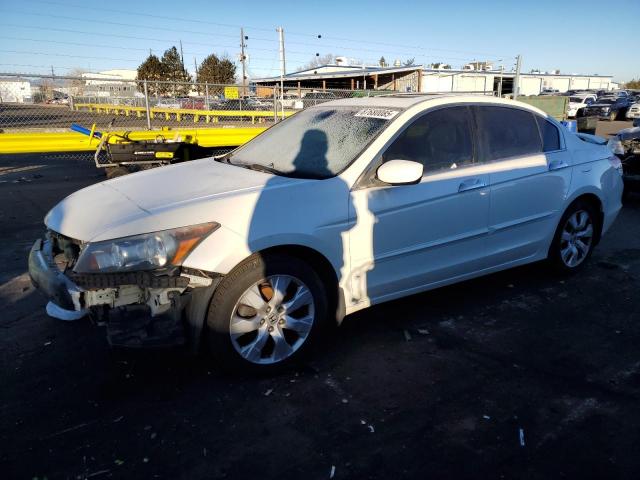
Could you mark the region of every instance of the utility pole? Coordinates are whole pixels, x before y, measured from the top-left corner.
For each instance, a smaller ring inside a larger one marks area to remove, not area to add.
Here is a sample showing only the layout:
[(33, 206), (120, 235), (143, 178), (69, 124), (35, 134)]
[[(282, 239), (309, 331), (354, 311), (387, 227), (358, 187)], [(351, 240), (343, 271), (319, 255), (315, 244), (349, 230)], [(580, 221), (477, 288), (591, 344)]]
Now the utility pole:
[(246, 45), (245, 46), (245, 41), (248, 37), (244, 37), (243, 28), (241, 27), (240, 33), (241, 45), (240, 43), (241, 50), (241, 54), (240, 58), (242, 65), (242, 97), (246, 97), (247, 94), (246, 89), (246, 67), (245, 63), (246, 63), (245, 49)]
[(513, 90), (513, 100), (517, 100), (517, 99), (519, 92), (519, 85), (521, 66), (521, 62), (522, 58), (520, 54), (516, 56), (516, 69)]
[(362, 65), (363, 71), (363, 89), (365, 90), (367, 89), (366, 78), (366, 67), (364, 61)]
[(278, 27), (276, 30), (279, 34), (279, 45), (280, 67), (280, 92), (282, 115), (283, 120), (284, 118), (284, 107), (283, 103), (284, 97), (284, 77), (286, 73), (285, 58), (284, 35), (284, 31), (282, 27)]

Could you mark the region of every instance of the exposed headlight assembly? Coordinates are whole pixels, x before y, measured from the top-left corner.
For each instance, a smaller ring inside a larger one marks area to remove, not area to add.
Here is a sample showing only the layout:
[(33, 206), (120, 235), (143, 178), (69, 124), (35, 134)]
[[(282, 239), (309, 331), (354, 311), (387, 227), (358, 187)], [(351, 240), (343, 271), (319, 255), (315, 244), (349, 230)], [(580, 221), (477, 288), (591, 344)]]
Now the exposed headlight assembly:
[(144, 234), (88, 244), (81, 252), (74, 271), (78, 273), (95, 273), (141, 271), (181, 265), (190, 252), (205, 238), (219, 227), (218, 223), (212, 222), (203, 224)]

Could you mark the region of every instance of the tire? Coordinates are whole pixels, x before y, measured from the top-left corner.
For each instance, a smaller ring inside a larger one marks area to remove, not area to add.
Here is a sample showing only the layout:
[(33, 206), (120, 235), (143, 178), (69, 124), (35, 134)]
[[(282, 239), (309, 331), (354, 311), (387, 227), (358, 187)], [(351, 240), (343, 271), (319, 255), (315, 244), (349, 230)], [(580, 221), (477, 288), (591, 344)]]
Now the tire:
[(582, 200), (578, 200), (567, 208), (559, 223), (549, 250), (548, 261), (556, 272), (564, 274), (571, 274), (582, 268), (591, 255), (600, 235), (601, 225), (599, 212), (593, 204)]
[[(225, 277), (215, 291), (207, 314), (207, 342), (217, 365), (226, 370), (259, 373), (269, 373), (282, 369), (301, 360), (318, 343), (327, 327), (327, 294), (320, 277), (308, 264), (298, 258), (279, 254), (254, 254)], [(277, 295), (278, 285), (284, 285), (283, 294)], [(288, 306), (294, 309), (287, 311)]]
[(130, 173), (128, 169), (125, 167), (120, 166), (116, 167), (110, 167), (106, 169), (106, 175), (107, 179), (111, 179), (126, 175)]

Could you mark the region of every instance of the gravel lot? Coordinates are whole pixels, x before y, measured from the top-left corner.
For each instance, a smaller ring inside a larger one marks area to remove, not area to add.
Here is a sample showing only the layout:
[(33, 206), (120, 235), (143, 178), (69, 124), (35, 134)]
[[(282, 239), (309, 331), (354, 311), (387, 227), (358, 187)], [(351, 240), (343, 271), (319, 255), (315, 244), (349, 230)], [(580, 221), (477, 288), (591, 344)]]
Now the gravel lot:
[[(86, 321), (65, 323), (45, 316), (45, 300), (31, 288), (25, 268), (29, 246), (43, 232), (42, 217), (61, 197), (103, 178), (88, 162), (67, 157), (0, 157), (0, 308), (4, 313), (0, 319), (0, 470), (5, 478), (243, 478), (293, 478), (328, 479), (335, 466), (334, 478), (421, 478), (636, 479), (640, 471), (640, 354), (637, 348), (640, 340), (640, 197), (632, 197), (580, 276), (561, 279), (550, 274), (541, 264), (531, 265), (377, 306), (347, 318), (324, 351), (301, 369), (270, 378), (242, 378), (222, 375), (211, 363), (175, 350), (116, 352), (108, 350), (102, 329)], [(626, 122), (602, 123), (606, 128), (619, 129)]]

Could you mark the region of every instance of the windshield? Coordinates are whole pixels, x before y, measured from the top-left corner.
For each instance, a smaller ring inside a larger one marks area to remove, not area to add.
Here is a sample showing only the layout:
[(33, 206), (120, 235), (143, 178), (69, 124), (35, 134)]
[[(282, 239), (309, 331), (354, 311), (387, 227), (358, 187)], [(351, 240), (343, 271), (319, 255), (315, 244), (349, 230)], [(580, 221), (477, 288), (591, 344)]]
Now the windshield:
[(275, 125), (228, 156), (226, 160), (230, 163), (256, 168), (263, 167), (275, 173), (294, 177), (322, 179), (335, 176), (348, 166), (363, 149), (386, 127), (400, 111), (381, 108), (330, 107), (314, 107), (302, 111)]
[(584, 98), (580, 97), (572, 97), (574, 96), (570, 97), (570, 102), (577, 103), (582, 103), (586, 100)]
[(615, 103), (615, 100), (613, 99), (598, 99), (597, 103), (602, 104), (611, 104)]

